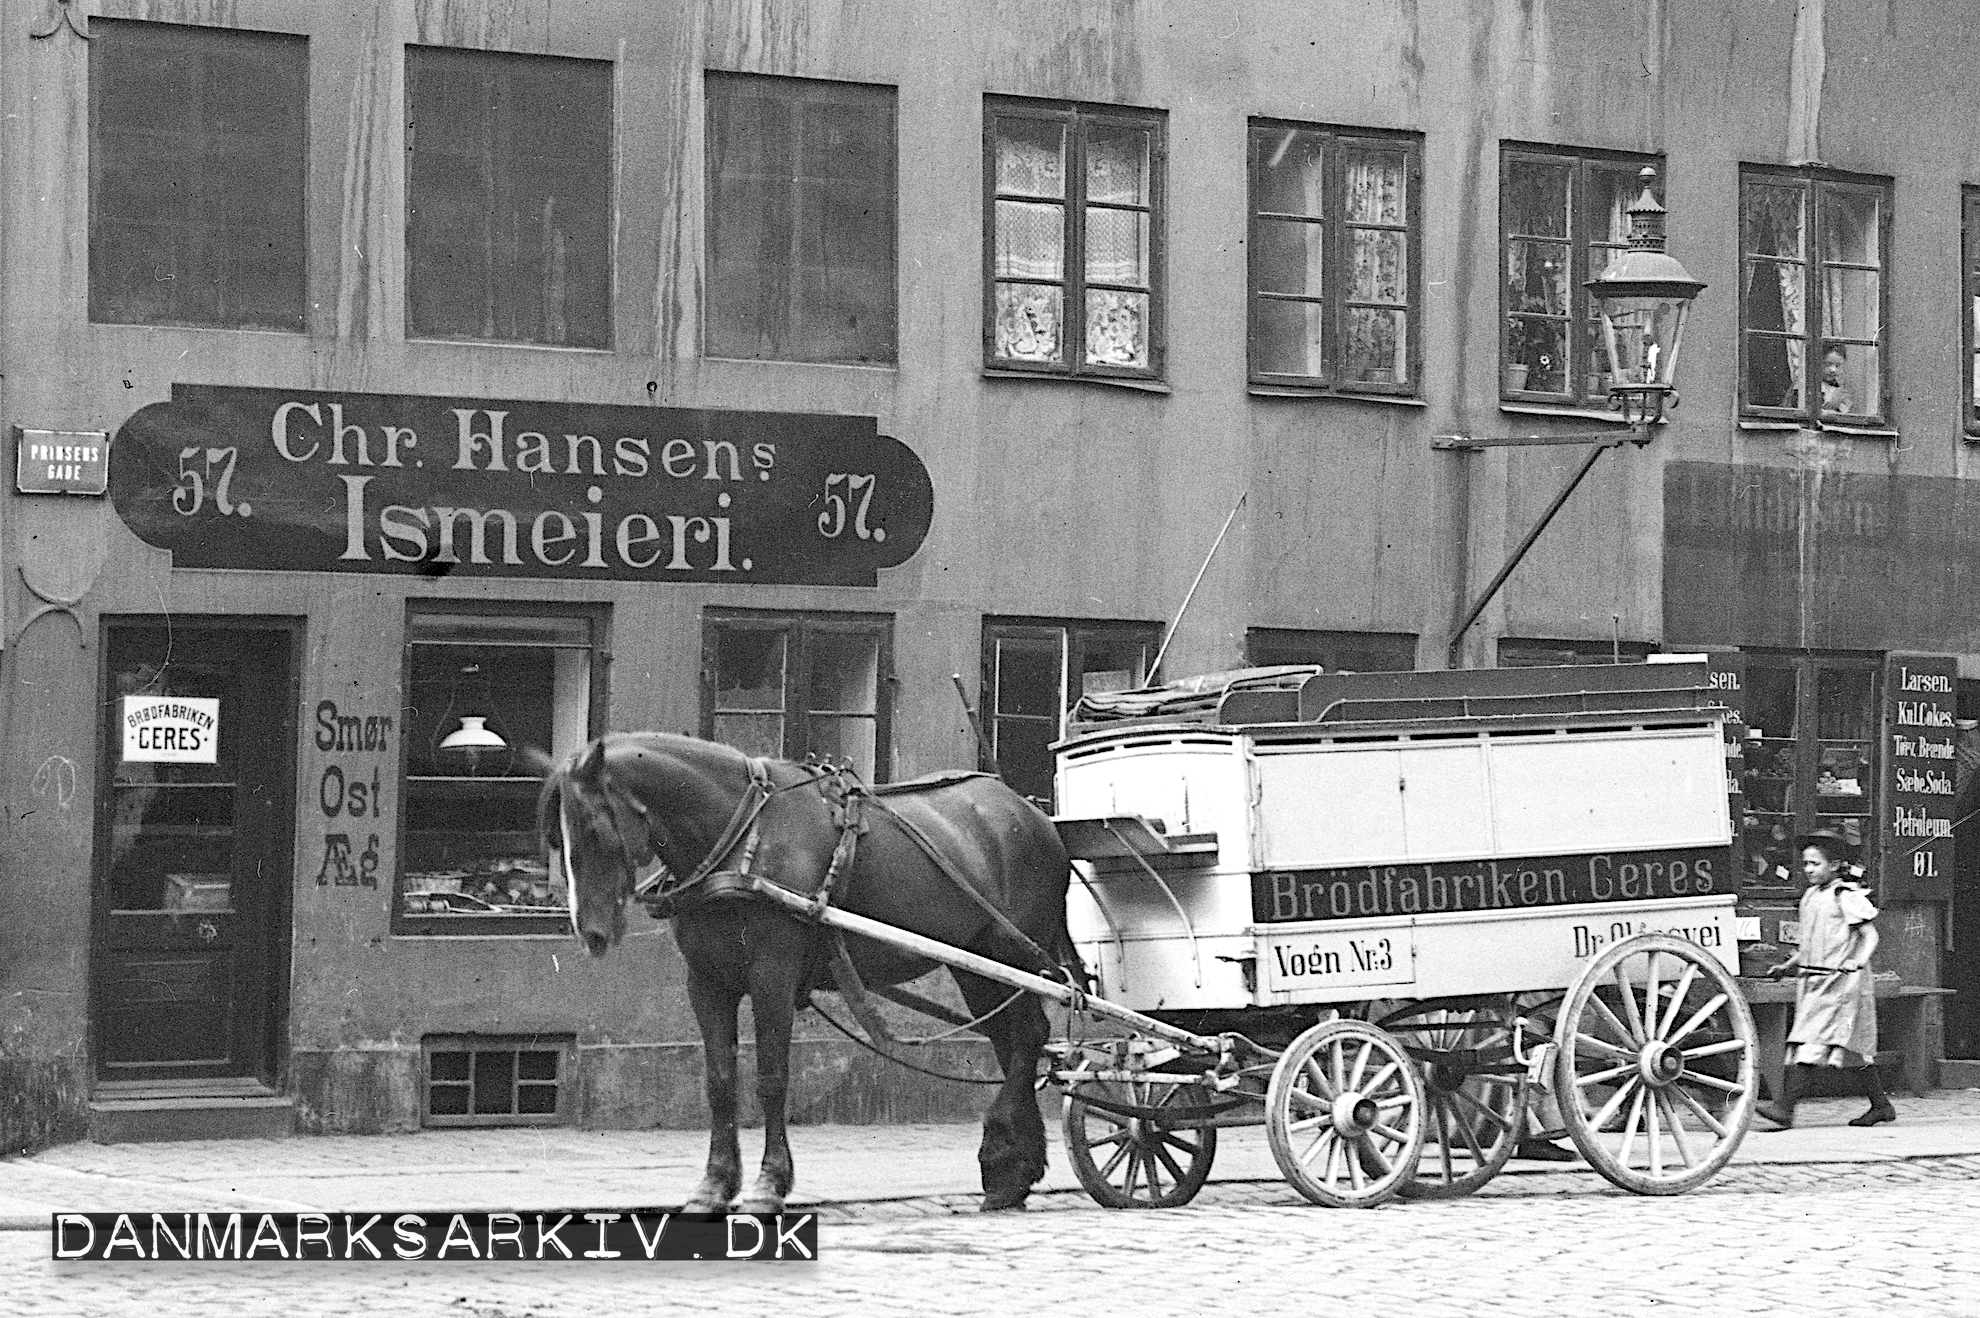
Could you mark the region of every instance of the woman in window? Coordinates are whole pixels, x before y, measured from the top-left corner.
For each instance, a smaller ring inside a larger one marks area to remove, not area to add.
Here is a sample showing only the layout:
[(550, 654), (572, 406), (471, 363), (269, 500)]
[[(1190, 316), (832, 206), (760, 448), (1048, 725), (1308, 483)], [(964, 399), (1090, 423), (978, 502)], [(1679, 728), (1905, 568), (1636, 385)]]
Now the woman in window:
[(1759, 1113), (1783, 1129), (1792, 1126), (1796, 1102), (1807, 1090), (1811, 1067), (1824, 1066), (1845, 1070), (1857, 1077), (1856, 1091), (1870, 1100), (1871, 1108), (1848, 1124), (1866, 1127), (1895, 1120), (1896, 1114), (1885, 1093), (1875, 1061), (1877, 1048), (1876, 1009), (1869, 963), (1880, 941), (1874, 923), (1878, 913), (1865, 888), (1847, 876), (1854, 849), (1836, 832), (1821, 830), (1796, 839), (1807, 884), (1799, 905), (1800, 941), (1795, 955), (1768, 970), (1770, 979), (1798, 970), (1795, 1016), (1787, 1037), (1791, 1049), (1778, 1102), (1758, 1105)]

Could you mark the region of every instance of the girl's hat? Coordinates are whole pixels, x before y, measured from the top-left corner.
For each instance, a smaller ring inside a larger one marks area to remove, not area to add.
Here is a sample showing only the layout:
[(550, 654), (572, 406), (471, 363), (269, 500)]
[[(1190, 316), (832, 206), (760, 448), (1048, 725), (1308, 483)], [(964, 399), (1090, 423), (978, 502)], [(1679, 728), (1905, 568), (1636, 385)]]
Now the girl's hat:
[(1795, 836), (1793, 845), (1797, 851), (1807, 847), (1817, 847), (1833, 860), (1845, 863), (1853, 862), (1859, 848), (1841, 834), (1831, 829), (1818, 829)]

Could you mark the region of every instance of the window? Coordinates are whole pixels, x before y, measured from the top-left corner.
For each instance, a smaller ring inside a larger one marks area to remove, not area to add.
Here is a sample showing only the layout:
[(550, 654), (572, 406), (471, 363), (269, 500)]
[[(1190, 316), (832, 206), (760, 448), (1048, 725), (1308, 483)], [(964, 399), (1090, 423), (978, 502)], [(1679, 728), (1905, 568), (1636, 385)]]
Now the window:
[[(1161, 370), (1162, 311), (1158, 275), (1162, 259), (1164, 117), (1158, 112), (1063, 104), (1010, 102), (993, 98), (986, 103), (985, 350), (987, 367), (1075, 376), (1155, 377)], [(1063, 329), (1069, 320), (1074, 327), (1072, 343)]]
[(703, 735), (751, 754), (798, 760), (811, 756), (850, 763), (862, 779), (870, 783), (885, 781), (890, 773), (891, 713), (884, 683), (891, 681), (891, 619), (879, 615), (762, 613), (710, 610), (704, 626)]
[(301, 37), (95, 18), (89, 47), (90, 141), (89, 317), (93, 322), (302, 331), (306, 298), (305, 185), (307, 42)]
[(707, 306), (704, 350), (715, 357), (839, 363), (891, 363), (896, 359), (895, 94), (892, 88), (731, 73), (706, 75), (707, 143)]
[(1497, 649), (1497, 666), (1503, 668), (1564, 665), (1591, 665), (1621, 663), (1642, 663), (1655, 647), (1648, 643), (1631, 641), (1511, 638), (1500, 638)]
[(1834, 830), (1863, 852), (1875, 844), (1876, 746), (1879, 672), (1874, 658), (1807, 654), (1770, 655), (1747, 653), (1744, 710), (1748, 738), (1743, 759), (1744, 814), (1741, 821), (1743, 849), (1751, 869), (1747, 891), (1779, 889), (1766, 895), (1794, 899), (1803, 887), (1792, 839), (1818, 828)]
[[(1583, 283), (1599, 275), (1628, 243), (1630, 223), (1626, 208), (1642, 193), (1641, 169), (1662, 166), (1657, 157), (1507, 146), (1502, 152), (1500, 217), (1502, 237), (1502, 393), (1506, 398), (1567, 404), (1586, 403), (1607, 407), (1610, 369), (1596, 304)], [(1653, 179), (1652, 192), (1661, 202), (1662, 182)]]
[(1159, 623), (1060, 622), (1049, 619), (987, 619), (984, 624), (981, 722), (985, 744), (979, 747), (980, 767), (999, 773), (1019, 793), (1048, 804), (1054, 797), (1054, 757), (1049, 747), (1064, 735), (1066, 713), (1083, 693), (1133, 690), (1144, 685), (1162, 636)]
[(1414, 671), (1417, 637), (1411, 634), (1264, 628), (1251, 628), (1246, 635), (1246, 663), (1256, 666), (1318, 664), (1332, 672)]
[(575, 1040), (566, 1037), (431, 1036), (423, 1040), (425, 1096), (424, 1113), (426, 1126), (508, 1126), (561, 1124), (566, 1121), (565, 1084)]
[(402, 743), (406, 762), (396, 933), (539, 932), (567, 926), (566, 898), (540, 859), (535, 817), (543, 764), (531, 751), (556, 759), (576, 750), (600, 731), (603, 696), (603, 610), (471, 611), (466, 605), (414, 606), (409, 614)]
[(610, 346), (612, 66), (598, 61), (428, 47), (407, 47), (408, 251), (408, 327), (413, 336), (601, 348)]
[(1421, 138), (1254, 119), (1250, 128), (1250, 376), (1257, 383), (1375, 392), (1414, 393), (1418, 335), (1413, 303), (1419, 265)]
[(1742, 283), (1741, 287), (1742, 409), (1750, 415), (1809, 422), (1831, 418), (1873, 421), (1883, 418), (1885, 393), (1883, 265), (1888, 239), (1890, 183), (1810, 169), (1783, 170), (1741, 167)]
[(1965, 393), (1964, 424), (1968, 436), (1980, 437), (1980, 188), (1968, 187), (1962, 192), (1962, 247), (1965, 291), (1962, 320), (1966, 379), (1961, 390)]

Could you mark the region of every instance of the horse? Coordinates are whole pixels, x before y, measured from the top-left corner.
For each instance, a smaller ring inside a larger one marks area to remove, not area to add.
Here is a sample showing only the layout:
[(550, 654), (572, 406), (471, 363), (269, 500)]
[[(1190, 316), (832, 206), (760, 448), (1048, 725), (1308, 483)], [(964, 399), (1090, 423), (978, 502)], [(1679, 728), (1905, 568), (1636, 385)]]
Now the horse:
[[(1070, 983), (1084, 982), (1065, 922), (1071, 863), (1050, 819), (999, 779), (982, 773), (953, 774), (872, 789), (844, 771), (749, 756), (729, 745), (663, 732), (622, 732), (598, 738), (549, 770), (539, 799), (538, 828), (546, 857), (566, 885), (573, 931), (593, 958), (603, 956), (625, 933), (628, 900), (638, 897), (672, 923), (704, 1049), (710, 1136), (706, 1169), (683, 1212), (779, 1212), (795, 1179), (786, 1119), (790, 1044), (795, 1014), (815, 989), (836, 987), (833, 964), (847, 953), (860, 983), (897, 986), (928, 972), (934, 963), (877, 940), (840, 933), (752, 894), (755, 882), (771, 882), (871, 919)], [(985, 1211), (1019, 1209), (1046, 1169), (1046, 1147), (1034, 1077), (1050, 1028), (1038, 997), (950, 967), (977, 1031), (989, 1039), (1004, 1077), (984, 1119), (978, 1158)], [(739, 1200), (742, 1168), (737, 1129), (738, 1007), (746, 995), (752, 1003), (757, 1049), (756, 1090), (765, 1120), (764, 1153), (756, 1182)]]

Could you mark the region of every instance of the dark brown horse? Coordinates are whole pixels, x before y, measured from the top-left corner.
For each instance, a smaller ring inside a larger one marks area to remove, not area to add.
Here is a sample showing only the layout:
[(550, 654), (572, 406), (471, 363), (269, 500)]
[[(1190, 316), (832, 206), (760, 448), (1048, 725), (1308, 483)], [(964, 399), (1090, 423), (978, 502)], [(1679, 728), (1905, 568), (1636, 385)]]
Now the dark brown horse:
[[(727, 746), (669, 733), (610, 733), (550, 771), (539, 803), (539, 829), (554, 872), (566, 879), (574, 929), (592, 956), (602, 955), (625, 933), (625, 905), (636, 892), (672, 918), (703, 1043), (711, 1132), (707, 1169), (685, 1210), (724, 1211), (735, 1201), (743, 1179), (737, 1131), (738, 1006), (745, 995), (752, 1001), (757, 1047), (757, 1091), (765, 1119), (765, 1152), (757, 1181), (738, 1206), (744, 1211), (777, 1212), (794, 1181), (786, 1124), (789, 1045), (795, 1013), (815, 988), (832, 988), (832, 931), (748, 895), (751, 882), (768, 880), (809, 896), (827, 883), (833, 906), (1034, 972), (1079, 971), (1064, 922), (1069, 860), (1049, 819), (996, 778), (972, 773), (867, 791), (846, 775), (781, 761), (754, 760)], [(976, 1026), (992, 1045), (1005, 1079), (986, 1115), (979, 1159), (985, 1210), (1019, 1207), (1045, 1170), (1045, 1138), (1034, 1092), (1035, 1069), (1050, 1030), (1039, 1000), (1027, 992)], [(866, 986), (898, 985), (929, 971), (932, 963), (869, 939), (845, 936), (846, 950)], [(1011, 989), (958, 969), (953, 976), (971, 1012), (982, 1018), (1011, 997)], [(847, 846), (851, 855), (834, 867), (835, 851)]]

